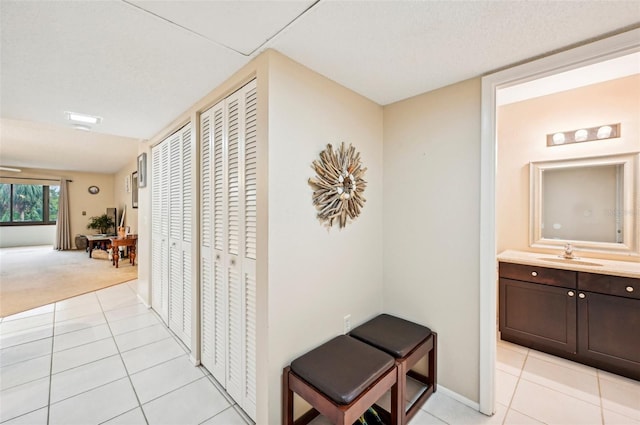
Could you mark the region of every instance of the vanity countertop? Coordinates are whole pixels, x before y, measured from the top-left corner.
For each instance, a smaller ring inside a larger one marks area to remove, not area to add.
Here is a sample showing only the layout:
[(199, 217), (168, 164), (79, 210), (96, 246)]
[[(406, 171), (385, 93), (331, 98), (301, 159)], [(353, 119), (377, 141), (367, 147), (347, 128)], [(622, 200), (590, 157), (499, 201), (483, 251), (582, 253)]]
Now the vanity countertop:
[(587, 258), (564, 259), (561, 255), (548, 254), (510, 250), (505, 250), (497, 256), (498, 261), (519, 264), (583, 272), (603, 274), (625, 277), (640, 278), (640, 262), (632, 262)]

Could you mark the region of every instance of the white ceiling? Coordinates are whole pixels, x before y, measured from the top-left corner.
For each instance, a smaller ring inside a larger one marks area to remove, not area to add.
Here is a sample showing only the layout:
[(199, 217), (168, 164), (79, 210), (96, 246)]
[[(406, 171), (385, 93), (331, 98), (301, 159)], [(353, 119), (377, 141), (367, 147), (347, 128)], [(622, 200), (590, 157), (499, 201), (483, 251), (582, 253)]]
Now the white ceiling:
[[(534, 1), (310, 1), (180, 1), (118, 0), (96, 1), (0, 0), (0, 119), (0, 165), (91, 171), (115, 172), (136, 155), (138, 140), (149, 138), (265, 48), (272, 48), (380, 104), (388, 104), (639, 23), (640, 1)], [(89, 133), (71, 130), (64, 111), (82, 112), (103, 117), (103, 121)], [(87, 155), (87, 149), (111, 154)]]

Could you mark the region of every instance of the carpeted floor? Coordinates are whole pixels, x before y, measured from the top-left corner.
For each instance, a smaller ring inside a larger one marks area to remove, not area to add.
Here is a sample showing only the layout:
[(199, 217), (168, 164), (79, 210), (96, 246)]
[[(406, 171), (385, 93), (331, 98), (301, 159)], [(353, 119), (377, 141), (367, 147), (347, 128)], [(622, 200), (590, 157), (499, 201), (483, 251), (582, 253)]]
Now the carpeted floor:
[(132, 266), (126, 258), (120, 260), (118, 270), (106, 259), (90, 259), (86, 251), (56, 251), (50, 246), (38, 246), (34, 247), (0, 248), (0, 318), (54, 302), (93, 291), (137, 278), (137, 266)]

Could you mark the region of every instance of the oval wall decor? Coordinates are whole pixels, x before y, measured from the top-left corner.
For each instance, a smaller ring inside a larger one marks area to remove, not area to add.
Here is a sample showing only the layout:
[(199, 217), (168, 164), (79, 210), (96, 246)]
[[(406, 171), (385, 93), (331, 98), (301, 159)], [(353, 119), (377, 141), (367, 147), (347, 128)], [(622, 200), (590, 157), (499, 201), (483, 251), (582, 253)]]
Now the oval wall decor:
[(313, 188), (313, 203), (318, 211), (317, 215), (318, 219), (329, 227), (336, 221), (341, 229), (346, 226), (348, 219), (352, 220), (358, 217), (366, 199), (362, 196), (367, 183), (363, 178), (367, 168), (363, 168), (360, 159), (360, 155), (351, 144), (346, 149), (343, 141), (339, 149), (334, 150), (331, 144), (327, 145), (326, 149), (319, 154), (320, 160), (314, 160), (312, 166), (316, 173), (316, 177), (308, 180), (309, 185)]

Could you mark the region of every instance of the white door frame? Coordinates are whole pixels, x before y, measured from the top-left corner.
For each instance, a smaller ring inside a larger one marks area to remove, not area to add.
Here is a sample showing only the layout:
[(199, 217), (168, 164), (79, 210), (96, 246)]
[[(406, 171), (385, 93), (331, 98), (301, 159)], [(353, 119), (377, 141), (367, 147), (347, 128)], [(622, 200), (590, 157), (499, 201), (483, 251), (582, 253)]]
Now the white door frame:
[(497, 154), (496, 115), (496, 91), (500, 89), (573, 69), (626, 55), (640, 51), (640, 29), (635, 29), (627, 32), (492, 74), (482, 78), (481, 119), (481, 158), (480, 243), (480, 338), (479, 403), (481, 412), (491, 416), (495, 411), (495, 367), (497, 336), (496, 322), (497, 306), (496, 219), (496, 176)]

